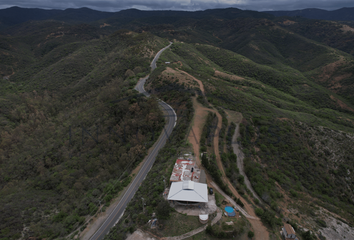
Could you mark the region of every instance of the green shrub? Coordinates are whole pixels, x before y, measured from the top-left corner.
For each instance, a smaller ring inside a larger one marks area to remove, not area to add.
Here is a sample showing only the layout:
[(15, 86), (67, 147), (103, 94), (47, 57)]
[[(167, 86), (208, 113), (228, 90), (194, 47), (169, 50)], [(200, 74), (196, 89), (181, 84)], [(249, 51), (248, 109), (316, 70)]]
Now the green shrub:
[(255, 211), (256, 215), (260, 217), (264, 214), (264, 213), (263, 209), (259, 208), (256, 208)]
[(291, 189), (290, 192), (291, 196), (294, 197), (298, 197), (298, 194), (295, 190)]

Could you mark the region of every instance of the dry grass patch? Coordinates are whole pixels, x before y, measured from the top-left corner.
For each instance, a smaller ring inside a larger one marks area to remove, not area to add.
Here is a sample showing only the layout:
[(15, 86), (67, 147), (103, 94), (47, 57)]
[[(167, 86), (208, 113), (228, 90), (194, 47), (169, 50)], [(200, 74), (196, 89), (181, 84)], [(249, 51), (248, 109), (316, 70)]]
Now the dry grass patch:
[(341, 29), (344, 33), (349, 32), (354, 32), (354, 28), (349, 27), (351, 26), (346, 25), (342, 25), (342, 28)]
[(243, 117), (242, 113), (230, 110), (225, 110), (225, 111), (227, 115), (227, 119), (228, 117), (229, 122), (233, 122), (237, 124), (242, 122)]
[(163, 229), (157, 230), (156, 230), (157, 235), (168, 236), (178, 236), (184, 234), (200, 227), (204, 225), (199, 222), (198, 216), (190, 216), (176, 212), (175, 212), (173, 213), (172, 213), (169, 219), (164, 221), (163, 226), (164, 224)]
[(200, 88), (200, 84), (197, 83), (199, 82), (196, 82), (194, 77), (182, 71), (173, 69), (169, 67), (167, 67), (166, 70), (163, 71), (161, 75), (163, 79), (172, 82), (176, 81), (180, 84), (185, 84), (187, 88), (188, 87), (192, 88), (199, 85)]
[(340, 100), (336, 98), (332, 95), (331, 94), (330, 98), (337, 103), (338, 107), (339, 106), (343, 109), (354, 112), (354, 109), (350, 108), (350, 107)]
[(343, 56), (340, 56), (340, 59), (337, 61), (331, 63), (327, 65), (322, 68), (322, 74), (318, 76), (320, 81), (325, 81), (330, 79), (333, 75), (336, 70), (341, 66), (345, 64), (345, 60)]
[(215, 76), (228, 79), (231, 80), (244, 80), (244, 78), (236, 75), (233, 75), (222, 72), (215, 70)]

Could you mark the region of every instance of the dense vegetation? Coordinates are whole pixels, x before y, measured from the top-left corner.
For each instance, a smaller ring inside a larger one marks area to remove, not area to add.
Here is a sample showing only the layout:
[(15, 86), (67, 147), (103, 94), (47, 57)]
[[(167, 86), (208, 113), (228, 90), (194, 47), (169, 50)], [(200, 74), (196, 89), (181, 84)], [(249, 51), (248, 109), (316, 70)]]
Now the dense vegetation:
[[(159, 75), (165, 68), (159, 66), (151, 75), (149, 79), (151, 83), (150, 91), (154, 92), (160, 99), (166, 98), (166, 93), (173, 97), (168, 98), (167, 102), (175, 109), (178, 117), (178, 122), (164, 148), (160, 150), (155, 162), (152, 168), (148, 174), (145, 180), (129, 204), (122, 218), (125, 220), (116, 225), (104, 239), (124, 239), (127, 233), (134, 231), (138, 227), (145, 227), (147, 222), (152, 218), (152, 213), (156, 213), (161, 228), (164, 224), (164, 220), (168, 219), (171, 211), (169, 204), (163, 199), (162, 195), (164, 191), (164, 178), (167, 183), (175, 162), (182, 152), (185, 146), (186, 136), (189, 124), (193, 116), (193, 111), (191, 97), (191, 92), (183, 86), (178, 84), (172, 86), (166, 85), (161, 85)], [(144, 199), (145, 207), (145, 212), (142, 208), (142, 198)], [(159, 234), (157, 231), (153, 233)]]
[[(34, 47), (32, 42), (23, 40), (34, 36), (28, 35), (15, 43), (26, 49), (34, 48), (27, 53), (31, 61), (26, 64), (18, 66), (10, 80), (4, 79), (4, 86), (1, 90), (0, 185), (0, 228), (4, 230), (0, 234), (3, 239), (15, 239), (22, 235), (46, 238), (63, 237), (84, 222), (89, 215), (94, 215), (102, 203), (108, 204), (114, 195), (129, 183), (131, 170), (143, 159), (148, 149), (156, 140), (164, 124), (163, 117), (156, 100), (140, 97), (133, 88), (138, 77), (147, 74), (149, 63), (154, 55), (145, 52), (155, 52), (167, 43), (149, 34), (136, 34), (125, 30), (101, 39), (88, 40), (84, 38), (79, 42), (70, 42), (78, 39), (67, 39), (48, 53), (36, 54), (39, 48)], [(17, 54), (15, 47), (11, 54)]]
[[(353, 154), (348, 146), (352, 138), (352, 133), (354, 129), (352, 113), (339, 108), (329, 99), (327, 90), (317, 85), (317, 91), (311, 91), (313, 98), (305, 98), (305, 94), (295, 94), (294, 90), (305, 84), (311, 84), (314, 90), (316, 85), (303, 75), (292, 81), (292, 85), (286, 84), (282, 85), (267, 81), (267, 77), (274, 73), (281, 74), (280, 81), (292, 71), (281, 71), (277, 69), (257, 64), (242, 56), (207, 45), (176, 44), (172, 49), (173, 54), (167, 53), (163, 56), (177, 59), (183, 63), (183, 69), (203, 81), (206, 91), (206, 99), (215, 106), (242, 112), (245, 118), (240, 127), (241, 136), (239, 140), (247, 157), (244, 161), (246, 173), (255, 191), (269, 207), (263, 210), (262, 219), (270, 226), (274, 226), (279, 223), (274, 214), (282, 214), (278, 204), (283, 198), (277, 183), (292, 196), (298, 197), (300, 192), (305, 192), (317, 198), (317, 204), (345, 216), (348, 220), (353, 218), (348, 213), (353, 211), (352, 194), (347, 188), (352, 189), (351, 183), (347, 178), (352, 172), (352, 165), (349, 160)], [(243, 179), (238, 172), (233, 155), (222, 154), (222, 159), (227, 175), (235, 185), (238, 191), (244, 192)], [(201, 150), (205, 150), (208, 145), (208, 127), (212, 126), (212, 118), (209, 113), (202, 135)], [(233, 74), (217, 75), (213, 70), (231, 72), (244, 79), (232, 78)], [(232, 56), (230, 61), (226, 61), (219, 56)], [(205, 167), (212, 162), (212, 155), (207, 163), (204, 158)], [(229, 64), (234, 58), (238, 64)], [(230, 142), (230, 132), (225, 139)], [(254, 74), (257, 70), (262, 74)], [(320, 98), (327, 95), (325, 99)], [(331, 140), (326, 138), (332, 136)]]
[[(175, 12), (167, 18), (164, 11), (155, 12), (132, 10), (123, 11), (118, 14), (103, 14), (82, 9), (56, 13), (54, 20), (40, 10), (34, 20), (47, 20), (24, 22), (34, 17), (27, 11), (18, 19), (2, 18), (0, 25), (0, 175), (0, 239), (18, 239), (23, 232), (25, 237), (52, 238), (63, 237), (78, 228), (84, 229), (86, 220), (103, 205), (107, 206), (112, 198), (131, 181), (130, 172), (142, 159), (161, 131), (165, 121), (155, 99), (140, 96), (133, 88), (139, 78), (148, 74), (150, 61), (156, 52), (168, 43), (167, 39), (176, 41), (161, 57), (157, 68), (151, 75), (146, 88), (161, 99), (171, 104), (178, 114), (178, 123), (164, 149), (160, 151), (155, 164), (127, 209), (122, 221), (110, 232), (109, 239), (120, 239), (150, 219), (152, 212), (156, 212), (163, 225), (171, 210), (161, 196), (164, 189), (162, 179), (168, 177), (176, 157), (184, 150), (187, 132), (193, 115), (191, 96), (197, 96), (197, 100), (207, 107), (214, 106), (222, 116), (222, 128), (219, 132), (219, 148), (226, 175), (242, 195), (247, 191), (236, 164), (237, 158), (232, 152), (231, 143), (235, 125), (227, 121), (225, 109), (241, 112), (244, 118), (240, 128), (241, 135), (239, 139), (246, 157), (244, 161), (246, 173), (255, 191), (267, 205), (255, 211), (270, 228), (279, 224), (283, 213), (278, 204), (284, 200), (283, 191), (294, 199), (303, 199), (307, 194), (314, 198), (314, 203), (342, 216), (353, 225), (353, 151), (351, 147), (354, 137), (353, 32), (341, 23), (293, 18), (275, 18), (267, 14), (235, 9), (223, 9), (193, 13)], [(213, 154), (213, 140), (217, 118), (209, 113), (201, 138), (201, 152), (209, 152), (201, 160), (216, 182), (227, 192)], [(171, 62), (170, 67), (177, 67), (201, 80), (205, 88), (205, 97), (198, 89), (164, 79), (160, 75), (165, 69), (162, 62)], [(141, 197), (145, 198), (146, 210), (141, 212)], [(304, 232), (303, 238), (313, 238), (309, 232)], [(319, 226), (324, 227), (323, 221), (317, 220)], [(138, 31), (119, 30), (124, 27)]]

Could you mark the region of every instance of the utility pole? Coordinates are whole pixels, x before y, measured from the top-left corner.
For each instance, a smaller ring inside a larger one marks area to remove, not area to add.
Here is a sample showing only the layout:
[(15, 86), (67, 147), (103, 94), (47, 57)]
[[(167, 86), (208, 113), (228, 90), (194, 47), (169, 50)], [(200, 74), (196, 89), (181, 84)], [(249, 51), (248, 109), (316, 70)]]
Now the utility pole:
[(163, 177), (164, 187), (164, 192), (166, 188), (165, 177)]
[(145, 206), (144, 202), (144, 198), (140, 198), (142, 199), (143, 211), (144, 213), (144, 204)]

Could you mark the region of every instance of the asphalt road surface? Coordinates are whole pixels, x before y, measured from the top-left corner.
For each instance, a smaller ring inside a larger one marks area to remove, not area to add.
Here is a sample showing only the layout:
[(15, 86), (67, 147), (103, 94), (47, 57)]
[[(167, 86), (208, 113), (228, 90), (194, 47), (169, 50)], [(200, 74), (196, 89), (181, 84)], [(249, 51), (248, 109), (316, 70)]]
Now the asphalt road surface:
[[(123, 214), (125, 209), (127, 205), (133, 197), (136, 192), (150, 170), (155, 160), (159, 150), (164, 146), (174, 127), (177, 121), (177, 117), (173, 108), (164, 102), (159, 99), (159, 105), (164, 111), (168, 118), (168, 123), (167, 123), (163, 132), (156, 143), (155, 143), (154, 147), (147, 157), (143, 165), (126, 192), (125, 193), (120, 201), (105, 221), (90, 239), (91, 240), (102, 240), (105, 236), (115, 224)], [(147, 96), (149, 95), (144, 89), (144, 85), (148, 77), (140, 80), (135, 88), (137, 90)], [(156, 55), (154, 59), (151, 64), (152, 71), (156, 68), (156, 62), (161, 54), (164, 50), (171, 46), (172, 42), (168, 46), (160, 50)]]

